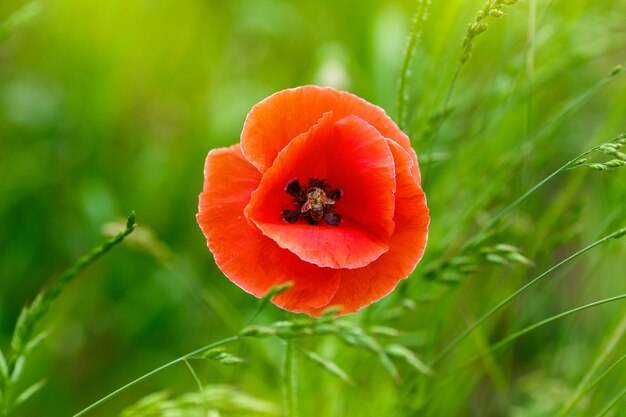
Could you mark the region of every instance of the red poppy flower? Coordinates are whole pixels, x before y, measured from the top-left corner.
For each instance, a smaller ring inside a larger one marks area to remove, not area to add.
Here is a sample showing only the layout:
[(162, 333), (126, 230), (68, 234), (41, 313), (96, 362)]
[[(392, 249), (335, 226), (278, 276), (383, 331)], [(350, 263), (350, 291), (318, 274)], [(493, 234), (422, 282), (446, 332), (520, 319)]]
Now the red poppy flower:
[(281, 308), (314, 316), (331, 306), (341, 306), (341, 314), (350, 313), (383, 297), (412, 272), (422, 256), (426, 245), (429, 219), (425, 196), (420, 186), (420, 174), (416, 156), (407, 137), (381, 109), (349, 93), (315, 86), (305, 86), (276, 93), (255, 106), (247, 116), (239, 145), (209, 151), (206, 161), (204, 187), (199, 199), (198, 221), (218, 266), (229, 279), (246, 291), (260, 298), (276, 285), (289, 281), (295, 283), (290, 289), (274, 297), (272, 301)]

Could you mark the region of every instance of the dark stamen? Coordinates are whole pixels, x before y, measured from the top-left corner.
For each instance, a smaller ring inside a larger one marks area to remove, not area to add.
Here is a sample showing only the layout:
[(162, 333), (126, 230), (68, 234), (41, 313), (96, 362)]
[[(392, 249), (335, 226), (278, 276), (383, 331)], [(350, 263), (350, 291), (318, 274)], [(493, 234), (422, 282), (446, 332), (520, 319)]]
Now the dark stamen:
[(340, 189), (333, 189), (327, 181), (323, 179), (314, 177), (308, 179), (307, 187), (302, 187), (298, 179), (294, 179), (286, 185), (285, 192), (292, 196), (295, 207), (295, 210), (283, 210), (281, 213), (284, 221), (290, 223), (296, 223), (300, 217), (304, 218), (310, 225), (318, 225), (322, 219), (330, 226), (338, 226), (342, 220), (342, 215), (334, 213), (335, 204), (342, 196), (344, 192)]
[(324, 215), (324, 219), (329, 225), (334, 226), (338, 226), (342, 219), (342, 217), (340, 214), (330, 213), (325, 213)]
[(335, 200), (337, 200), (343, 196), (343, 190), (339, 189), (335, 189), (329, 194), (328, 195), (329, 198)]
[(282, 213), (283, 219), (287, 222), (291, 223), (295, 223), (298, 219), (300, 215), (300, 210), (283, 210)]
[(302, 193), (302, 189), (298, 180), (294, 178), (287, 186), (285, 190), (286, 192), (294, 197), (300, 197), (301, 193)]

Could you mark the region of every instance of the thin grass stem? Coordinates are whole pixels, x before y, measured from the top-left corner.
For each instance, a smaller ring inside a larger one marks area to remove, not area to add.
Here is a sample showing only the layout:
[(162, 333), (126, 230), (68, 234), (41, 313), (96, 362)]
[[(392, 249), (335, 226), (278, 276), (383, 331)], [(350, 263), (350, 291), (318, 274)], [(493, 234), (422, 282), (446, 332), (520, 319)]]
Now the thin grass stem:
[(626, 385), (616, 396), (612, 398), (612, 400), (594, 417), (602, 417), (606, 415), (617, 403), (622, 397), (626, 396)]
[(184, 359), (183, 361), (189, 370), (193, 378), (197, 384), (200, 392), (203, 392), (203, 385), (196, 372), (192, 365), (191, 365), (187, 359)]
[(6, 365), (6, 374), (3, 382), (0, 374), (0, 388), (3, 392), (3, 397), (0, 406), (0, 412), (2, 416), (8, 416), (13, 406), (13, 402), (18, 400), (13, 398), (14, 386), (19, 378), (20, 370), (24, 363), (29, 350), (40, 342), (45, 336), (46, 332), (36, 335), (36, 330), (66, 286), (83, 270), (122, 241), (135, 230), (136, 226), (134, 211), (128, 217), (125, 230), (117, 234), (78, 259), (76, 263), (63, 273), (48, 291), (41, 290), (31, 304), (23, 308), (17, 320), (11, 339), (11, 354)]
[(594, 388), (603, 376), (626, 357), (626, 355), (621, 358), (598, 378), (593, 383), (588, 384), (592, 377), (602, 365), (617, 346), (622, 337), (626, 331), (626, 315), (625, 315), (614, 331), (606, 346), (598, 357), (587, 371), (570, 397), (563, 406), (558, 416), (563, 417), (567, 415), (577, 404), (585, 396)]
[(529, 288), (537, 283), (552, 272), (597, 246), (602, 244), (612, 239), (616, 239), (626, 235), (626, 228), (622, 228), (596, 241), (575, 253), (547, 270), (507, 297), (486, 313), (464, 331), (445, 347), (440, 353), (436, 355), (430, 365), (433, 366), (450, 353), (456, 346), (479, 326), (507, 304)]
[(59, 296), (63, 289), (77, 274), (95, 261), (123, 240), (135, 230), (136, 226), (135, 214), (133, 211), (128, 218), (125, 230), (112, 237), (101, 245), (93, 249), (88, 253), (83, 256), (69, 269), (65, 271), (59, 279), (44, 296), (43, 301), (43, 305), (51, 304)]
[(422, 28), (427, 16), (427, 12), (430, 5), (430, 0), (418, 0), (417, 10), (413, 18), (408, 41), (403, 56), (403, 61), (399, 77), (396, 103), (397, 115), (397, 121), (400, 128), (403, 132), (406, 128), (406, 118), (405, 114), (408, 98), (408, 91), (407, 81), (418, 41), (421, 38)]
[[(489, 222), (485, 227), (472, 238), (468, 239), (466, 243), (462, 246), (459, 252), (461, 256), (465, 254), (483, 242), (490, 234), (494, 226), (496, 226), (501, 219), (511, 212), (534, 193), (557, 175), (568, 170), (588, 165), (583, 162), (583, 158), (601, 149), (607, 143), (605, 143), (594, 147), (578, 155), (553, 172), (529, 189), (522, 195), (503, 209), (498, 212)], [(626, 136), (626, 134), (621, 134), (606, 142), (610, 143), (622, 142)]]
[[(458, 379), (456, 373), (465, 369), (487, 356), (491, 356), (493, 352), (503, 347), (511, 342), (536, 329), (558, 320), (585, 310), (602, 305), (626, 299), (626, 294), (622, 294), (617, 296), (612, 297), (586, 304), (550, 317), (528, 326), (507, 336), (481, 352), (454, 370), (451, 376), (437, 388), (441, 389), (449, 383)], [(597, 384), (608, 372), (619, 364), (624, 358), (620, 358), (617, 362), (607, 369), (593, 384)]]
[[(202, 347), (186, 354), (159, 367), (130, 382), (85, 408), (72, 417), (78, 417), (86, 414), (86, 413), (131, 387), (157, 373), (172, 366), (181, 362), (185, 362), (192, 372), (200, 387), (202, 385), (187, 360), (208, 350), (223, 345), (237, 341), (247, 336), (240, 331), (240, 334), (226, 338)], [(265, 296), (260, 299), (256, 310), (252, 317), (248, 320), (248, 325), (252, 322), (256, 316), (264, 307), (268, 303), (272, 296), (282, 293), (291, 287), (294, 283), (288, 282), (272, 287)]]
[(495, 215), (490, 221), (488, 225), (485, 229), (489, 229), (495, 225), (506, 215), (517, 207), (531, 195), (553, 178), (560, 173), (566, 170), (582, 158), (594, 152), (597, 148), (592, 149), (580, 154), (550, 174), (518, 198)]
[(286, 417), (297, 417), (298, 415), (297, 411), (296, 390), (294, 359), (295, 361), (294, 353), (293, 338), (287, 338), (286, 342), (283, 371), (282, 380), (284, 399)]
[(478, 359), (499, 349), (516, 339), (538, 328), (560, 319), (593, 307), (621, 300), (626, 299), (626, 294), (622, 294), (620, 295), (593, 302), (567, 311), (553, 316), (526, 327), (508, 336), (493, 344), (490, 348), (470, 361), (473, 362)]
[(240, 336), (233, 336), (221, 340), (202, 347), (184, 355), (153, 370), (119, 388), (111, 393), (85, 408), (73, 416), (74, 417), (82, 416), (114, 397), (122, 392), (157, 373), (181, 362), (183, 362), (192, 357), (210, 349), (239, 340)]
[[(623, 362), (626, 358), (626, 354), (621, 356), (618, 360), (611, 365), (590, 384), (586, 387), (581, 392), (577, 401), (581, 399), (588, 395), (609, 373)], [(566, 413), (562, 415), (567, 415), (571, 409), (566, 411)], [(573, 404), (576, 405), (578, 401)]]
[(565, 105), (560, 110), (544, 123), (530, 136), (526, 142), (527, 145), (535, 141), (546, 134), (564, 118), (570, 113), (592, 97), (606, 85), (624, 73), (623, 66), (621, 65), (617, 65), (604, 77), (599, 81), (584, 91), (579, 95)]

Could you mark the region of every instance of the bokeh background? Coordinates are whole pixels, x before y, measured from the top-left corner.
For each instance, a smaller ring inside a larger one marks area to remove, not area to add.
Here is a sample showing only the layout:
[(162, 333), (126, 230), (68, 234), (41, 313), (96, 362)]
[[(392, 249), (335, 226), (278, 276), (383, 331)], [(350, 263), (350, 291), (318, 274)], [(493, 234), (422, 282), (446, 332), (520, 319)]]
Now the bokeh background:
[[(204, 159), (211, 148), (236, 144), (246, 114), (254, 104), (277, 90), (312, 83), (347, 89), (396, 115), (397, 81), (416, 0), (373, 1), (187, 0), (80, 1), (76, 0), (0, 1), (0, 150), (0, 347), (7, 347), (19, 310), (47, 285), (134, 209), (141, 228), (131, 239), (93, 265), (68, 287), (45, 321), (52, 333), (25, 366), (29, 381), (46, 378), (46, 386), (14, 414), (25, 416), (69, 416), (134, 378), (196, 347), (236, 333), (256, 307), (255, 299), (237, 288), (218, 271), (195, 220)], [(477, 317), (529, 278), (599, 237), (626, 224), (626, 168), (604, 173), (581, 169), (559, 176), (515, 211), (492, 242), (515, 245), (533, 265), (480, 262), (474, 272), (458, 275), (441, 268), (496, 212), (576, 154), (626, 131), (626, 77), (601, 82), (617, 64), (626, 63), (626, 0), (527, 0), (506, 8), (505, 17), (489, 19), (490, 28), (476, 40), (476, 50), (461, 71), (449, 104), (453, 111), (439, 130), (433, 133), (460, 56), (463, 37), (482, 1), (433, 1), (411, 67), (406, 129), (420, 158), (433, 221), (427, 256), (410, 279), (383, 301), (349, 318), (355, 322), (390, 326), (402, 330), (402, 343), (427, 359)], [(373, 356), (322, 338), (302, 342), (336, 360), (356, 382), (349, 387), (301, 359), (300, 395), (302, 416), (430, 415), (435, 416), (550, 416), (565, 401), (626, 318), (626, 304), (617, 301), (531, 333), (497, 356), (497, 362), (476, 366), (441, 388), (411, 381), (415, 376), (406, 370), (404, 384), (396, 385)], [(626, 292), (626, 242), (615, 241), (597, 249), (524, 296), (461, 347), (442, 372), (475, 353), (481, 345), (548, 316), (588, 302)], [(247, 360), (237, 369), (213, 363), (198, 363), (199, 376), (207, 384), (230, 383), (259, 398), (281, 403), (279, 383), (283, 345), (277, 340), (246, 342), (234, 349)], [(148, 393), (165, 389), (176, 394), (198, 389), (187, 369), (181, 365), (151, 378), (94, 411), (93, 416), (113, 416)], [(624, 365), (610, 373), (574, 415), (594, 415), (626, 385)], [(261, 323), (291, 317), (272, 306), (260, 318)], [(626, 349), (623, 336), (609, 355), (615, 362)], [(626, 403), (622, 399), (609, 415), (626, 415)]]

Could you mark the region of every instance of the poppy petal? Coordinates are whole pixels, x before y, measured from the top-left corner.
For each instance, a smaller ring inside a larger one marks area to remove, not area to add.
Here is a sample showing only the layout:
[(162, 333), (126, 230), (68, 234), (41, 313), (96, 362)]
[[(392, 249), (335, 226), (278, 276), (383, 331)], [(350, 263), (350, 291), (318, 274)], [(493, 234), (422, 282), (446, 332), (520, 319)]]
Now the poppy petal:
[(242, 151), (248, 160), (262, 172), (271, 167), (279, 152), (291, 141), (317, 123), (324, 113), (333, 111), (337, 120), (353, 114), (376, 128), (383, 137), (393, 140), (405, 150), (413, 162), (411, 170), (418, 184), (420, 183), (420, 175), (415, 152), (411, 147), (409, 138), (404, 134), (383, 109), (345, 91), (339, 91), (329, 87), (321, 87), (309, 85), (277, 92), (254, 106), (247, 116), (241, 136)]
[(207, 239), (208, 246), (214, 255), (216, 264), (229, 279), (244, 290), (258, 297), (265, 295), (274, 285), (293, 280), (294, 286), (272, 300), (276, 305), (291, 311), (306, 311), (326, 305), (337, 290), (339, 283), (339, 271), (327, 268), (323, 268), (304, 262), (292, 253), (279, 247), (274, 241), (266, 237), (252, 224), (248, 222), (243, 212), (250, 199), (250, 195), (257, 187), (261, 180), (261, 173), (245, 159), (238, 144), (230, 147), (212, 150), (206, 158), (204, 188), (199, 200), (198, 222)]
[(390, 250), (369, 265), (362, 268), (349, 270), (342, 270), (341, 282), (339, 288), (328, 306), (311, 312), (310, 315), (319, 316), (329, 306), (337, 305), (342, 307), (341, 314), (348, 314), (374, 302), (391, 292), (396, 286), (400, 280), (408, 277), (422, 257), (425, 249), (428, 232), (429, 218), (425, 195), (415, 180), (410, 170), (410, 157), (403, 149), (393, 142), (389, 140), (389, 146), (396, 162), (396, 211), (395, 216), (396, 230), (390, 241)]
[[(244, 214), (267, 236), (273, 239), (280, 247), (290, 250), (303, 260), (322, 267), (339, 268), (359, 268), (372, 262), (388, 250), (388, 242), (394, 230), (395, 184), (393, 158), (385, 139), (375, 128), (356, 116), (349, 116), (335, 122), (334, 113), (328, 112), (312, 128), (289, 143), (279, 154), (271, 168), (266, 171), (257, 190), (253, 194)], [(295, 178), (303, 183), (310, 178), (322, 178), (342, 190), (332, 193), (340, 197), (334, 205), (334, 211), (341, 216), (341, 224), (335, 226), (320, 222), (316, 227), (302, 221), (292, 224), (284, 221), (280, 214), (294, 207), (293, 197), (288, 191)]]

